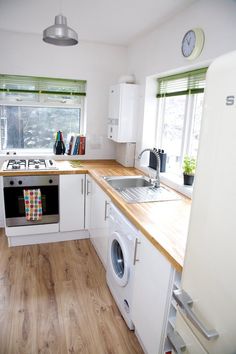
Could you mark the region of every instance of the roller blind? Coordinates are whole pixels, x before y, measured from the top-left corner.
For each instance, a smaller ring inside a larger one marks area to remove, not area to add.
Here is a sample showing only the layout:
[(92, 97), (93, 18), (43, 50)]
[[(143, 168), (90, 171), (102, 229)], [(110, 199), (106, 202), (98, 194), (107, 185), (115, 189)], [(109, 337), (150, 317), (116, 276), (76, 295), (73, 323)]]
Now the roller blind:
[(59, 95), (84, 96), (86, 96), (86, 81), (82, 80), (59, 79), (42, 77), (21, 76), (17, 75), (10, 75), (0, 74), (0, 93), (7, 93), (30, 94), (36, 94)]
[(205, 82), (207, 68), (200, 69), (183, 73), (169, 76), (158, 79), (158, 88), (157, 97), (165, 97), (181, 95), (193, 94), (200, 93), (204, 92), (205, 86)]

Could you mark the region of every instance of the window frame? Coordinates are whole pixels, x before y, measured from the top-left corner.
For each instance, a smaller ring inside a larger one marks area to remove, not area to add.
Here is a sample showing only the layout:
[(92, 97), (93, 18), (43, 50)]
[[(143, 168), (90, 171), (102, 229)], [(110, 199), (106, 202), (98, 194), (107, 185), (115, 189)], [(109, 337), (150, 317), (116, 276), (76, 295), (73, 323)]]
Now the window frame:
[[(3, 100), (0, 104), (0, 113), (3, 105), (4, 106), (26, 107), (58, 108), (69, 109), (71, 108), (78, 109), (82, 110), (81, 111), (80, 118), (80, 131), (77, 133), (85, 135), (86, 134), (85, 129), (85, 116), (84, 112), (85, 108), (84, 109), (85, 103), (85, 96), (81, 101), (81, 103), (76, 105), (55, 104), (49, 103), (51, 104), (30, 103), (18, 102), (11, 102), (7, 101), (3, 102)], [(50, 154), (54, 153), (52, 148), (31, 148), (33, 149), (25, 148), (10, 148), (8, 149), (1, 149), (0, 151), (4, 153), (13, 151), (18, 153), (21, 154), (25, 154), (29, 155), (33, 154)]]
[[(195, 96), (202, 93), (202, 92), (197, 92), (181, 94), (186, 96), (185, 106), (184, 121), (182, 134), (181, 145), (181, 151), (179, 164), (179, 168), (175, 173), (172, 171), (167, 173), (169, 173), (177, 176), (181, 176), (181, 167), (183, 163), (184, 156), (189, 153), (191, 134), (193, 126), (194, 120), (194, 104)], [(162, 148), (164, 124), (165, 116), (159, 112), (164, 112), (166, 104), (166, 98), (175, 96), (178, 96), (178, 92), (177, 94), (172, 94), (168, 96), (163, 95), (162, 97), (157, 97), (157, 115), (156, 124), (155, 131), (156, 129), (155, 136), (155, 143), (158, 148)], [(179, 76), (180, 78), (190, 71), (189, 69), (184, 71), (167, 75), (162, 75), (157, 78), (157, 86), (159, 81), (163, 78)], [(206, 66), (194, 69), (193, 67), (192, 71), (199, 70), (206, 70), (207, 73), (209, 64), (205, 65)], [(159, 98), (163, 98), (163, 100), (159, 100)], [(203, 92), (205, 93), (205, 87)], [(159, 85), (158, 88), (159, 91)]]
[[(3, 106), (28, 107), (56, 108), (70, 109), (72, 108), (76, 109), (80, 109), (80, 131), (77, 133), (85, 135), (86, 133), (86, 120), (85, 116), (86, 110), (86, 92), (80, 93), (71, 93), (72, 95), (80, 97), (80, 103), (68, 103), (56, 101), (52, 102), (45, 100), (46, 95), (54, 94), (61, 95), (69, 96), (71, 92), (42, 92), (39, 90), (34, 92), (39, 96), (37, 96), (38, 100), (33, 100), (31, 101), (26, 98), (19, 99), (15, 98), (0, 98), (0, 113)], [(28, 155), (43, 154), (41, 155), (47, 154), (48, 155), (53, 153), (53, 148), (31, 148), (33, 149), (25, 148), (11, 148), (7, 149), (1, 149), (0, 152), (5, 153), (17, 152), (17, 154)], [(73, 82), (83, 83), (85, 88), (88, 83), (84, 80), (75, 80), (51, 78), (35, 77), (27, 76), (18, 76), (4, 75), (0, 74), (0, 80), (4, 77), (9, 78), (15, 77), (16, 78), (27, 78), (30, 83), (30, 79), (38, 81), (39, 86), (43, 84), (46, 79), (53, 83), (62, 82), (68, 83)], [(20, 90), (16, 91), (20, 93), (32, 93), (30, 89), (28, 90)], [(7, 89), (1, 89), (1, 92), (7, 92)], [(15, 92), (13, 89), (8, 92)]]

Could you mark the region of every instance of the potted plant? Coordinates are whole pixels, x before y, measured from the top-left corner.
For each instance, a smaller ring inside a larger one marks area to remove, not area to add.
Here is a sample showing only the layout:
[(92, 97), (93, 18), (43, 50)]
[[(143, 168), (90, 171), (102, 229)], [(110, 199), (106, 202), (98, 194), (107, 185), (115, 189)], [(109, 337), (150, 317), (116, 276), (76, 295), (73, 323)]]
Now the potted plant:
[(185, 156), (183, 163), (183, 169), (184, 185), (189, 185), (191, 186), (193, 184), (195, 171), (196, 169), (196, 159), (192, 157), (188, 156)]

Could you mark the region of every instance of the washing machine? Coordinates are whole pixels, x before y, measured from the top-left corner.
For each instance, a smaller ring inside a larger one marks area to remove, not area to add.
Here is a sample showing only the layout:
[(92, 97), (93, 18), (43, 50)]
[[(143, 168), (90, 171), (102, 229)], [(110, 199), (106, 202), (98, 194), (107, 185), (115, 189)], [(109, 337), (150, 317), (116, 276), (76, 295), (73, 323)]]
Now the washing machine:
[(109, 215), (109, 238), (108, 247), (107, 268), (106, 275), (107, 283), (112, 294), (121, 313), (130, 330), (135, 328), (131, 319), (132, 297), (134, 273), (134, 267), (135, 247), (138, 237), (138, 231), (115, 206), (111, 204)]

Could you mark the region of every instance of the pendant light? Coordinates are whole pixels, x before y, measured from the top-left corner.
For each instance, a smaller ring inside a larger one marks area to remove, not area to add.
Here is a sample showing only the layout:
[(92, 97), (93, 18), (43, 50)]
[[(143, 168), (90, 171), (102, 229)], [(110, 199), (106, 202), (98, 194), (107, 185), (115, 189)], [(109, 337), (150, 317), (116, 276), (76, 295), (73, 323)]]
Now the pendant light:
[(60, 46), (70, 46), (78, 44), (78, 36), (76, 32), (74, 30), (67, 26), (67, 21), (66, 17), (61, 14), (56, 16), (55, 17), (55, 24), (47, 28), (43, 31), (43, 41), (44, 41), (48, 43)]

